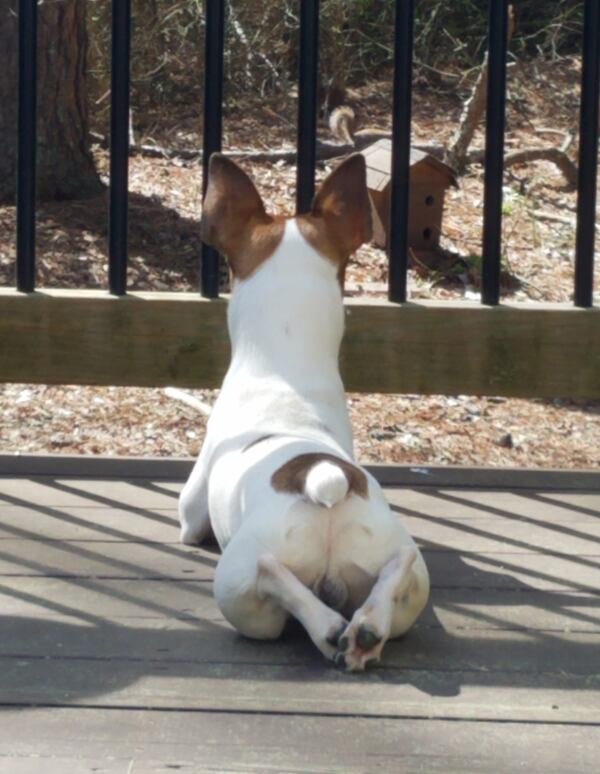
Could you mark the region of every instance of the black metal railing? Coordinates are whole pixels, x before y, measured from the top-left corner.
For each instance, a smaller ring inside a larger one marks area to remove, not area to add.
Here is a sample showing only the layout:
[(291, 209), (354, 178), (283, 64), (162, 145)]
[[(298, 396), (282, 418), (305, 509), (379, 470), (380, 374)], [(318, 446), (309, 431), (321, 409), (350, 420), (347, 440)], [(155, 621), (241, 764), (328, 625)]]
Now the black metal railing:
[[(206, 2), (204, 96), (203, 174), (203, 196), (206, 192), (208, 180), (208, 165), (211, 154), (221, 150), (222, 134), (223, 72), (224, 42), (224, 2), (220, 0), (216, 2)], [(215, 249), (203, 243), (201, 259), (201, 285), (202, 293), (205, 297), (214, 298), (218, 296), (219, 288), (219, 255)]]
[(483, 240), (482, 255), (482, 302), (493, 306), (499, 303), (500, 289), (502, 210), (502, 195), (506, 86), (506, 57), (507, 51), (508, 9), (507, 0), (492, 0), (489, 6), (488, 65), (484, 193)]
[[(508, 0), (489, 0), (488, 71), (482, 261), (482, 303), (492, 305), (499, 303), (502, 244), (502, 196), (506, 78)], [(600, 63), (600, 5), (597, 0), (585, 0), (582, 79), (581, 86), (579, 165), (574, 290), (575, 305), (582, 307), (593, 306), (593, 288)], [(414, 0), (396, 0), (392, 142), (391, 212), (389, 242), (389, 300), (405, 302), (407, 291), (412, 55)], [(127, 291), (127, 221), (130, 21), (130, 0), (113, 0), (109, 236), (109, 291), (119, 296)], [(19, 88), (17, 222), (17, 289), (28, 293), (35, 289), (36, 62), (36, 0), (19, 0)], [(307, 211), (313, 195), (316, 153), (318, 58), (319, 0), (300, 0), (299, 102), (297, 144), (297, 211)], [(222, 127), (225, 0), (206, 0), (204, 140), (203, 147), (204, 187), (209, 154), (221, 149)], [(204, 244), (201, 259), (201, 293), (207, 297), (217, 297), (219, 282), (219, 255)]]
[(17, 289), (24, 292), (33, 292), (35, 285), (35, 207), (36, 185), (36, 115), (37, 81), (36, 77), (37, 63), (37, 11), (36, 0), (21, 0), (19, 8), (18, 33), (19, 37), (18, 140), (17, 184)]
[(394, 71), (392, 117), (392, 174), (390, 194), (390, 206), (393, 217), (389, 217), (389, 239), (388, 251), (389, 271), (388, 296), (391, 301), (405, 302), (407, 292), (409, 199), (412, 70), (412, 50), (414, 5), (413, 0), (400, 1), (396, 2), (394, 53)]
[(597, 167), (598, 141), (598, 121), (600, 46), (600, 8), (597, 0), (586, 0), (585, 5), (580, 117), (579, 171), (575, 264), (575, 305), (582, 307), (589, 307), (593, 305), (593, 286)]
[(112, 294), (121, 295), (126, 293), (128, 241), (128, 177), (130, 60), (131, 16), (130, 0), (113, 0), (112, 7), (111, 105), (110, 172), (108, 250), (109, 256), (109, 289)]
[(299, 90), (297, 132), (297, 186), (296, 205), (298, 213), (309, 211), (314, 192), (314, 176), (316, 160), (316, 143), (318, 84), (319, 0), (302, 0), (300, 10)]

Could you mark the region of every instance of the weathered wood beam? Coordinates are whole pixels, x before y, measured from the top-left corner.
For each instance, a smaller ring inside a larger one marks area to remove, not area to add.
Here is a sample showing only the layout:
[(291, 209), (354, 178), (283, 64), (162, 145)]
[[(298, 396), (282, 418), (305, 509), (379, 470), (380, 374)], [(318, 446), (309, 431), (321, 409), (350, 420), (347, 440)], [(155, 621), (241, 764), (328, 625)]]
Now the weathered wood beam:
[[(505, 304), (493, 309), (462, 301), (392, 304), (382, 300), (363, 298), (346, 300), (347, 331), (341, 355), (342, 375), (348, 391), (548, 397), (598, 398), (600, 394), (600, 308), (578, 309), (566, 304)], [(228, 364), (229, 350), (226, 326), (226, 302), (205, 300), (192, 293), (134, 293), (118, 299), (100, 291), (46, 290), (27, 295), (5, 288), (0, 289), (0, 382), (62, 383), (147, 386), (218, 387)]]

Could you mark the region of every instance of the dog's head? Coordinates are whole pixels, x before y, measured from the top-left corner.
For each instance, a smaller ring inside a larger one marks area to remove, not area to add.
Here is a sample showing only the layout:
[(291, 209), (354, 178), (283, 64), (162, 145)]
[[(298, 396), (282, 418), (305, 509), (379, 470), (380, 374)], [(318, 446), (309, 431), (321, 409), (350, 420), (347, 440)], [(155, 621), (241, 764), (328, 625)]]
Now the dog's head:
[[(273, 216), (267, 213), (255, 185), (241, 168), (221, 154), (213, 154), (210, 159), (208, 185), (203, 208), (201, 235), (204, 242), (214, 247), (227, 257), (235, 279), (245, 279), (273, 254), (282, 239), (286, 220), (284, 216)], [(310, 212), (296, 216), (296, 222), (303, 237), (319, 254), (336, 265), (340, 282), (343, 286), (344, 273), (350, 255), (362, 244), (370, 239), (372, 234), (370, 205), (366, 185), (366, 169), (363, 155), (354, 154), (341, 163), (324, 181), (315, 195)]]

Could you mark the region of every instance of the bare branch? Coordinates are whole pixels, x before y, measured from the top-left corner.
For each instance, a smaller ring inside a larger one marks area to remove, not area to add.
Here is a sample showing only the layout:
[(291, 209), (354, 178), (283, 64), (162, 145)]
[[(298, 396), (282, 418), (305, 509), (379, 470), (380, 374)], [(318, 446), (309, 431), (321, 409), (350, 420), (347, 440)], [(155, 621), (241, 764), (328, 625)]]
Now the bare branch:
[[(450, 140), (444, 159), (445, 162), (459, 173), (463, 172), (467, 163), (468, 150), (476, 130), (484, 113), (487, 93), (488, 67), (488, 54), (486, 53), (483, 63), (470, 95), (464, 104), (457, 128)], [(509, 24), (507, 36), (509, 44), (515, 29), (515, 17), (512, 4), (509, 8)]]
[(246, 59), (246, 76), (251, 79), (251, 74), (249, 66), (250, 62), (254, 59), (259, 59), (269, 70), (276, 80), (280, 78), (277, 69), (267, 56), (256, 47), (252, 45), (230, 1), (227, 4), (229, 18), (235, 34), (240, 42), (245, 47)]
[[(543, 148), (532, 148), (515, 151), (508, 153), (504, 158), (504, 168), (506, 169), (512, 166), (538, 161), (547, 161), (555, 164), (560, 170), (570, 188), (576, 187), (577, 183), (577, 169), (575, 165), (568, 156), (559, 148), (551, 146)], [(467, 153), (467, 163), (483, 163), (484, 159), (484, 150), (479, 149)]]

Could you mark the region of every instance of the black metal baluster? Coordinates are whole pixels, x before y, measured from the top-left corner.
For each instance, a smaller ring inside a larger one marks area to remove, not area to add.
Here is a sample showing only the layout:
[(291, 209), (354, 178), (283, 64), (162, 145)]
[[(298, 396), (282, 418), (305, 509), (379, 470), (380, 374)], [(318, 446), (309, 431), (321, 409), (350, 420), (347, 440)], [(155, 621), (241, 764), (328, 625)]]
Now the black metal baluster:
[(396, 0), (392, 134), (392, 158), (388, 247), (389, 275), (388, 295), (391, 302), (405, 302), (407, 294), (409, 200), (411, 121), (412, 59), (414, 0)]
[(16, 262), (17, 290), (24, 292), (33, 292), (35, 285), (35, 209), (36, 187), (36, 138), (37, 12), (37, 0), (20, 0), (19, 5), (18, 31), (19, 53), (18, 153), (17, 172), (17, 258)]
[(484, 200), (483, 246), (482, 269), (482, 300), (484, 304), (498, 305), (500, 293), (502, 200), (505, 116), (506, 88), (506, 64), (508, 21), (507, 0), (490, 0), (489, 17), (486, 128)]
[(297, 186), (296, 205), (298, 213), (309, 211), (314, 194), (315, 181), (317, 102), (319, 29), (319, 0), (300, 0), (299, 71), (298, 121), (297, 142)]
[[(205, 195), (208, 183), (208, 166), (211, 154), (221, 150), (222, 138), (223, 72), (224, 37), (224, 0), (206, 0), (205, 42), (204, 107), (203, 162), (203, 195)], [(201, 292), (204, 297), (211, 298), (219, 297), (219, 252), (203, 243), (201, 257)]]
[(580, 112), (580, 125), (577, 220), (575, 260), (575, 305), (581, 307), (590, 307), (593, 303), (593, 287), (596, 203), (597, 157), (598, 147), (600, 39), (600, 5), (597, 0), (586, 0), (585, 5)]
[(111, 74), (111, 130), (110, 155), (109, 233), (109, 289), (112, 294), (121, 295), (126, 294), (127, 278), (128, 235), (128, 176), (129, 130), (130, 34), (131, 18), (130, 0), (112, 0), (112, 51)]

